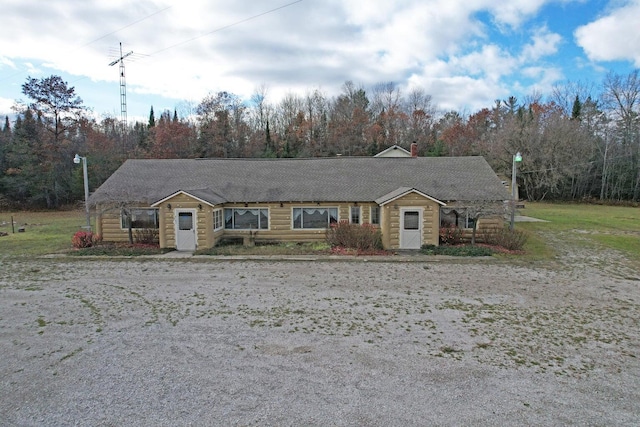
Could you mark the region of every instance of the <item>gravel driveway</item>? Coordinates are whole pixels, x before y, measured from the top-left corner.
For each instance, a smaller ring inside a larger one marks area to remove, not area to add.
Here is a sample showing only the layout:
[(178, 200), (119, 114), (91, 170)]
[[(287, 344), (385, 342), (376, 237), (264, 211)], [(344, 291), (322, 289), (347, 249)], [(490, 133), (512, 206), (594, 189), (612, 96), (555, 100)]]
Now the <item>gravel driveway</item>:
[(208, 425), (253, 426), (560, 425), (638, 425), (640, 421), (640, 272), (619, 267), (605, 272), (599, 266), (545, 265), (518, 266), (490, 259), (464, 261), (409, 257), (390, 262), (361, 259), (347, 262), (299, 261), (234, 261), (209, 257), (185, 259), (157, 259), (112, 261), (77, 259), (0, 260), (0, 425), (157, 426)]

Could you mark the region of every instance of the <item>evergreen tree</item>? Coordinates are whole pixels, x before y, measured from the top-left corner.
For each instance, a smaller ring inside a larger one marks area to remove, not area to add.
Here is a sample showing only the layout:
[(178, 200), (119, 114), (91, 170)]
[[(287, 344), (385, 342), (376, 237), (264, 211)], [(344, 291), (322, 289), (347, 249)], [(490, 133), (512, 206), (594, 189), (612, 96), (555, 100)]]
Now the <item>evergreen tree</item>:
[(2, 178), (2, 186), (6, 196), (11, 203), (18, 204), (31, 204), (37, 201), (42, 193), (39, 191), (45, 181), (45, 175), (36, 150), (40, 143), (40, 135), (37, 122), (31, 110), (27, 108), (23, 114), (18, 116), (5, 157), (5, 169)]
[(61, 77), (53, 75), (47, 78), (37, 79), (29, 77), (22, 87), (23, 94), (30, 98), (31, 102), (27, 108), (36, 113), (36, 126), (38, 131), (42, 131), (39, 136), (38, 145), (33, 147), (33, 151), (38, 157), (38, 191), (31, 198), (32, 203), (49, 208), (59, 207), (63, 204), (71, 201), (71, 182), (73, 174), (73, 164), (70, 160), (76, 152), (72, 142), (78, 128), (78, 120), (84, 110), (81, 98), (76, 95), (74, 87), (68, 87)]
[(579, 120), (581, 116), (581, 113), (582, 105), (579, 99), (578, 95), (576, 95), (573, 105), (571, 119), (574, 120)]
[(264, 148), (263, 157), (276, 157), (276, 152), (272, 139), (269, 124), (269, 120), (266, 121), (265, 140), (265, 144)]
[(151, 128), (155, 127), (156, 123), (155, 124), (155, 119), (153, 106), (151, 106), (150, 111), (148, 124), (148, 128)]
[[(8, 116), (6, 116), (4, 126), (0, 134), (0, 178), (4, 175), (6, 169), (7, 157), (10, 148), (11, 138), (12, 137), (11, 132), (10, 124)], [(6, 192), (2, 184), (2, 180), (0, 180), (0, 194), (5, 194)], [(2, 197), (0, 195), (0, 200)]]

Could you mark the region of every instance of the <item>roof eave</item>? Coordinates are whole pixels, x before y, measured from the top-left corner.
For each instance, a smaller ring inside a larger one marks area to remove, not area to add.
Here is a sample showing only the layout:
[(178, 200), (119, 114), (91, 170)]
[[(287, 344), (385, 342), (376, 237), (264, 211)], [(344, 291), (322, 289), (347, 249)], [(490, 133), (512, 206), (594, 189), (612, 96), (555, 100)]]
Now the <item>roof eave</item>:
[(200, 202), (212, 207), (216, 205), (192, 194), (187, 191), (179, 190), (155, 202), (150, 205), (152, 207), (158, 207), (163, 203), (177, 196), (182, 194), (195, 199)]
[[(411, 193), (415, 193), (425, 198), (435, 202), (443, 207), (447, 204), (441, 201), (426, 194), (414, 188), (408, 188), (404, 191), (401, 191), (395, 194), (397, 190), (386, 195), (384, 195), (374, 201), (379, 205), (383, 206), (388, 204), (406, 195)], [(402, 190), (402, 187), (398, 188)]]

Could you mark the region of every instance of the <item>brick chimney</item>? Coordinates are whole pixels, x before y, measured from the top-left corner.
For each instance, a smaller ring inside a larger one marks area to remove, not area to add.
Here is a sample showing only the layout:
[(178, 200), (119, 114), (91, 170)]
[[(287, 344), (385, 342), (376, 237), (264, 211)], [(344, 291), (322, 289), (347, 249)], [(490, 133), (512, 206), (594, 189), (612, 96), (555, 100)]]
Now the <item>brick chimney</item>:
[(414, 141), (411, 145), (411, 150), (410, 150), (412, 159), (413, 158), (418, 157), (418, 144)]

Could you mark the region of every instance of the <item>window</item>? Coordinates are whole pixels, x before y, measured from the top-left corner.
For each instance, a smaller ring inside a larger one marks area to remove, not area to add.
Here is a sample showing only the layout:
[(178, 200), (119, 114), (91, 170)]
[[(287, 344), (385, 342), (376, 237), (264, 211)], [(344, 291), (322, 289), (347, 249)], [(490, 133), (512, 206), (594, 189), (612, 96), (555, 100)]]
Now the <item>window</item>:
[(370, 212), (370, 223), (374, 225), (379, 225), (380, 223), (380, 207), (378, 206), (372, 206)]
[(221, 209), (217, 209), (213, 211), (213, 217), (214, 231), (223, 228), (224, 225), (223, 220), (223, 210)]
[(225, 222), (224, 226), (226, 229), (247, 230), (269, 229), (269, 212), (267, 208), (253, 209), (246, 209), (230, 208), (228, 209), (224, 209)]
[(404, 213), (404, 230), (419, 230), (419, 223), (420, 213), (416, 211), (407, 211), (405, 212)]
[(354, 224), (360, 224), (361, 210), (361, 208), (357, 206), (354, 206), (350, 207), (350, 222)]
[(159, 218), (158, 209), (136, 208), (128, 209), (129, 216), (122, 212), (121, 215), (121, 229), (129, 229), (129, 220), (131, 220), (131, 229), (159, 229)]
[(474, 228), (475, 218), (468, 213), (463, 207), (458, 210), (442, 210), (440, 215), (441, 219), (441, 226), (444, 227)]
[(183, 231), (188, 230), (193, 230), (193, 213), (191, 212), (180, 212), (178, 215), (178, 229)]
[(293, 208), (293, 229), (319, 229), (328, 228), (331, 223), (338, 223), (338, 208)]
[(476, 222), (475, 218), (474, 218), (467, 213), (466, 218), (466, 228), (474, 228), (475, 220)]

